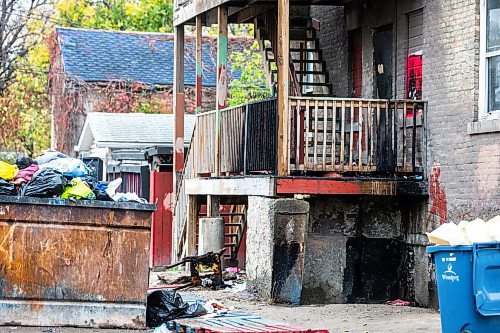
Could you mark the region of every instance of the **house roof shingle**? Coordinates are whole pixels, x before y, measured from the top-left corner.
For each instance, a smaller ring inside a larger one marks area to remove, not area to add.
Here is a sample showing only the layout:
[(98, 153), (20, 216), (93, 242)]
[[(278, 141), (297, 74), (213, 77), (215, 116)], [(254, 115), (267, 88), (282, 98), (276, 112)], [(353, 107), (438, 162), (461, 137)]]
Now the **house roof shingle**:
[[(173, 85), (173, 61), (174, 49), (173, 34), (129, 32), (65, 28), (57, 28), (56, 31), (62, 55), (64, 70), (67, 74), (77, 79), (89, 82), (103, 82), (123, 80), (154, 85)], [(203, 67), (203, 74), (202, 85), (210, 87), (216, 87), (216, 50), (213, 43), (204, 43), (202, 55)], [(185, 84), (194, 86), (196, 81), (195, 46), (193, 38), (186, 38), (185, 49)], [(239, 72), (234, 74), (239, 77)]]

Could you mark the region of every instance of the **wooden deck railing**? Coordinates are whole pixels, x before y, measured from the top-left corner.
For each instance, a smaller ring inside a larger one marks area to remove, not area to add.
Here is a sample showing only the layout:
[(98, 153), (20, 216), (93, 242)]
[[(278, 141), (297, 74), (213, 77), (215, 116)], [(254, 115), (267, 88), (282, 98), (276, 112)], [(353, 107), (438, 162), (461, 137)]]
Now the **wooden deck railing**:
[[(415, 173), (422, 172), (425, 161), (425, 133), (423, 125), (426, 106), (425, 101), (358, 99), (320, 97), (291, 97), (289, 101), (289, 111), (290, 131), (288, 136), (290, 151), (290, 172), (369, 172), (392, 173)], [(277, 117), (276, 98), (226, 109), (199, 114), (197, 120), (193, 150), (195, 174), (217, 176), (258, 172), (275, 173), (276, 167), (277, 139)]]
[(194, 140), (195, 162), (195, 170), (198, 175), (214, 175), (245, 174), (252, 171), (274, 172), (276, 163), (277, 125), (276, 99), (269, 99), (217, 111), (202, 113), (198, 115)]
[(426, 103), (422, 101), (404, 100), (378, 100), (311, 97), (290, 97), (289, 110), (291, 129), (289, 136), (290, 144), (290, 170), (319, 171), (346, 171), (408, 173), (422, 172), (425, 161), (424, 137), (425, 133), (423, 128)]
[[(194, 133), (193, 135), (185, 161), (183, 172), (177, 184), (176, 193), (173, 203), (173, 220), (172, 224), (173, 228), (172, 230), (173, 240), (172, 242), (173, 246), (172, 253), (175, 262), (185, 255), (192, 255), (187, 253), (186, 243), (188, 230), (187, 231), (188, 203), (188, 198), (185, 187), (186, 183), (186, 180), (194, 177), (194, 164), (195, 158), (193, 145)], [(197, 127), (196, 126), (193, 133), (197, 132)]]

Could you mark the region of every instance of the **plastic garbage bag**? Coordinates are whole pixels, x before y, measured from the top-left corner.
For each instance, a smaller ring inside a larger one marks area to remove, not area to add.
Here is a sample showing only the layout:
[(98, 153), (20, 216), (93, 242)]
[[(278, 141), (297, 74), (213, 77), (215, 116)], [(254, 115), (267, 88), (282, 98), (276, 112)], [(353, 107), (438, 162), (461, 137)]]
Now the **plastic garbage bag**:
[(491, 242), (492, 240), (491, 236), (489, 235), (487, 226), (485, 221), (480, 219), (476, 219), (467, 223), (465, 227), (466, 235), (467, 239), (471, 241), (469, 242), (476, 243)]
[(114, 201), (119, 202), (134, 202), (143, 203), (147, 204), (148, 202), (145, 198), (141, 198), (135, 193), (128, 192), (126, 193), (115, 193), (115, 194), (112, 198)]
[(81, 160), (73, 158), (58, 158), (51, 161), (47, 163), (40, 165), (40, 169), (47, 168), (51, 168), (56, 170), (60, 172), (65, 176), (75, 178), (80, 177), (87, 176), (90, 172), (87, 166)]
[(15, 188), (15, 185), (8, 182), (2, 179), (0, 179), (0, 195), (17, 195), (17, 192)]
[(122, 182), (122, 178), (118, 178), (108, 183), (108, 185), (106, 189), (106, 193), (112, 198), (116, 193), (117, 190), (120, 186)]
[(16, 159), (16, 163), (15, 163), (20, 170), (30, 167), (35, 162), (29, 157), (25, 156), (21, 156)]
[(55, 150), (50, 150), (50, 149), (45, 151), (42, 155), (35, 159), (35, 163), (39, 165), (45, 164), (57, 159), (62, 158), (68, 158), (70, 157), (66, 155)]
[(492, 239), (492, 241), (500, 242), (500, 215), (498, 215), (486, 222), (488, 230), (488, 233)]
[(15, 165), (11, 165), (5, 162), (1, 161), (0, 162), (0, 178), (5, 179), (3, 180), (9, 181), (13, 179), (17, 174), (19, 171), (18, 167)]
[(165, 323), (160, 326), (159, 326), (154, 329), (154, 333), (170, 333), (170, 332)]
[(64, 191), (64, 187), (67, 183), (67, 179), (59, 172), (53, 169), (46, 168), (38, 171), (34, 174), (32, 180), (22, 187), (20, 193), (21, 196), (41, 197), (52, 197), (61, 195)]
[(95, 194), (96, 200), (105, 201), (113, 201), (106, 192), (106, 186), (103, 185), (99, 183), (96, 179), (91, 176), (88, 176), (84, 177), (80, 177), (80, 178), (93, 192)]
[(178, 318), (186, 318), (200, 316), (207, 313), (203, 305), (202, 301), (198, 300), (189, 304), (183, 301), (182, 297), (174, 290), (156, 290), (147, 295), (146, 325), (152, 328), (157, 327), (171, 320)]
[(76, 199), (85, 199), (94, 200), (96, 197), (91, 188), (86, 185), (80, 178), (73, 178), (63, 192), (60, 197), (63, 199), (75, 198)]
[(33, 164), (19, 171), (17, 175), (13, 178), (16, 180), (17, 179), (21, 179), (25, 181), (25, 182), (29, 182), (32, 178), (35, 173), (39, 170), (39, 166), (35, 164)]
[(449, 245), (453, 246), (460, 245), (466, 245), (470, 243), (466, 238), (464, 234), (456, 224), (452, 222), (442, 224), (442, 225), (430, 233), (427, 233), (428, 238), (430, 243), (441, 245)]

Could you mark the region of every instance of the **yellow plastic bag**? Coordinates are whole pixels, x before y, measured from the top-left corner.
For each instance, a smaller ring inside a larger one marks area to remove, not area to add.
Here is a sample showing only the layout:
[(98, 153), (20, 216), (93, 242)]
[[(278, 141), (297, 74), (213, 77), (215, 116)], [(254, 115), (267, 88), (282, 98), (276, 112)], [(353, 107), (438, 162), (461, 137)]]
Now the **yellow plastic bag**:
[(1, 178), (8, 181), (12, 180), (17, 174), (19, 171), (18, 167), (15, 165), (11, 165), (5, 162), (1, 161), (0, 162), (0, 178)]
[(60, 197), (64, 199), (67, 199), (71, 197), (78, 199), (87, 199), (94, 200), (96, 197), (92, 190), (84, 183), (82, 181), (80, 178), (75, 178), (71, 180), (69, 188), (68, 186)]

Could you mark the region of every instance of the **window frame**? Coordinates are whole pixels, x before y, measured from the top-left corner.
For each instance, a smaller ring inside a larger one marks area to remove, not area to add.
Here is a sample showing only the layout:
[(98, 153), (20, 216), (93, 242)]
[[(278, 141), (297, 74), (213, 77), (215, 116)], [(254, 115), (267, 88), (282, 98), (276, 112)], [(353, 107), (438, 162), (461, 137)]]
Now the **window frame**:
[(480, 5), (480, 56), (479, 89), (479, 98), (478, 105), (479, 111), (478, 120), (500, 119), (500, 110), (489, 110), (489, 88), (488, 67), (489, 61), (488, 59), (496, 56), (500, 56), (500, 50), (492, 52), (487, 52), (487, 25), (488, 21), (487, 14), (487, 5), (489, 0), (481, 0)]

